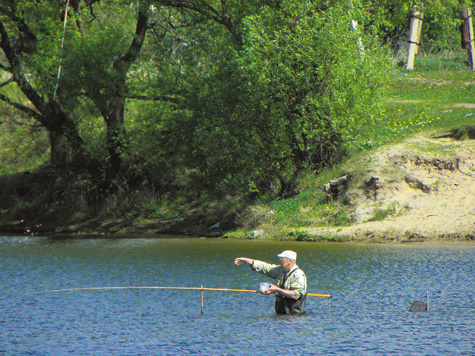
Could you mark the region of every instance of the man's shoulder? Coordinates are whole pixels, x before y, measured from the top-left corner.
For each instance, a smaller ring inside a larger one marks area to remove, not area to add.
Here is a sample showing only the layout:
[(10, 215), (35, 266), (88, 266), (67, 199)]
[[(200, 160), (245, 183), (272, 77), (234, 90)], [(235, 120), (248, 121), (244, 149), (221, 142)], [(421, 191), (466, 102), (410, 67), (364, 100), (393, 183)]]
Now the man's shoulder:
[(292, 273), (296, 275), (297, 276), (301, 276), (301, 275), (305, 276), (305, 272), (299, 267), (297, 266), (299, 265), (295, 265), (293, 269), (292, 268)]

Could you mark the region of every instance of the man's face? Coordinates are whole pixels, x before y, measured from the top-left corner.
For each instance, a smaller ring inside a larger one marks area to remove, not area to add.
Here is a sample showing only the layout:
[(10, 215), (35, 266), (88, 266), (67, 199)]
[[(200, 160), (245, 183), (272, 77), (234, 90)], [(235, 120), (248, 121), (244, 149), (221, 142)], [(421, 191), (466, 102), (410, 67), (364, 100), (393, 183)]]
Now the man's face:
[(292, 266), (292, 260), (289, 259), (285, 257), (281, 258), (280, 259), (280, 264), (284, 270), (289, 271)]

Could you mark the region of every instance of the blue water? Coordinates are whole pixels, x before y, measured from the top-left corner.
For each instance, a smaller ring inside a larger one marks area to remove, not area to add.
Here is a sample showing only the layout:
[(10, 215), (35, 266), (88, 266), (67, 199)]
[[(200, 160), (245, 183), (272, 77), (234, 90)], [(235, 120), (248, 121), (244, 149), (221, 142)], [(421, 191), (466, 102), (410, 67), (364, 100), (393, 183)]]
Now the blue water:
[[(221, 239), (158, 238), (147, 237), (128, 239), (89, 238), (56, 240), (44, 237), (0, 237), (0, 355), (258, 355), (271, 354), (318, 355), (475, 355), (475, 243), (413, 244), (358, 244), (246, 241)], [(242, 256), (277, 262), (276, 255), (284, 249), (293, 249), (298, 252), (298, 264), (307, 273), (310, 293), (332, 293), (331, 303), (325, 298), (309, 297), (305, 316), (274, 316), (273, 297), (250, 293), (218, 292), (204, 292), (204, 306), (202, 310), (200, 292), (145, 289), (87, 290), (64, 292), (51, 292), (56, 289), (121, 286), (173, 286), (257, 289), (266, 278), (253, 272), (246, 266), (234, 266), (233, 259)], [(429, 311), (421, 313), (408, 312), (411, 301), (424, 301), (427, 292), (429, 297)]]

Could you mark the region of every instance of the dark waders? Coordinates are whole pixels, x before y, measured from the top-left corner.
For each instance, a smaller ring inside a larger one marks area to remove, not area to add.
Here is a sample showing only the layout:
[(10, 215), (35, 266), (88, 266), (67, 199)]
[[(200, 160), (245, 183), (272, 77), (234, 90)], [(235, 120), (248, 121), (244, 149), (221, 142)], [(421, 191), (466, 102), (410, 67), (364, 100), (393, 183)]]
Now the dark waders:
[[(289, 298), (287, 298), (281, 295), (277, 294), (275, 298), (275, 313), (280, 315), (289, 314), (300, 314), (305, 312), (305, 308), (306, 294), (302, 296), (296, 300)], [(285, 282), (290, 275), (298, 269), (294, 269), (294, 270), (287, 274), (283, 279), (278, 288), (284, 288)]]

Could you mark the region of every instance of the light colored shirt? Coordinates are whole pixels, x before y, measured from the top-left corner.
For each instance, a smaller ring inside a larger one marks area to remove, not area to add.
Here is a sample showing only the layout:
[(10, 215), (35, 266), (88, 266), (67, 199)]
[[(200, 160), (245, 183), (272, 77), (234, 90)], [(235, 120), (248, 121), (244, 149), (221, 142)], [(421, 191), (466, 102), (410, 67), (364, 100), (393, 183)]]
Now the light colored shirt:
[[(254, 263), (251, 267), (251, 269), (268, 277), (276, 279), (276, 285), (284, 289), (290, 290), (294, 291), (296, 298), (298, 299), (306, 294), (307, 285), (307, 281), (305, 273), (295, 264), (288, 273), (292, 274), (286, 279), (284, 284), (282, 287), (282, 282), (287, 273), (285, 273), (280, 265), (276, 265), (257, 260), (254, 260)], [(296, 269), (297, 269), (294, 273), (290, 273)]]

